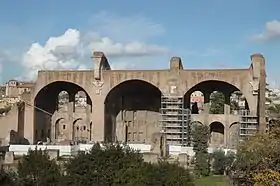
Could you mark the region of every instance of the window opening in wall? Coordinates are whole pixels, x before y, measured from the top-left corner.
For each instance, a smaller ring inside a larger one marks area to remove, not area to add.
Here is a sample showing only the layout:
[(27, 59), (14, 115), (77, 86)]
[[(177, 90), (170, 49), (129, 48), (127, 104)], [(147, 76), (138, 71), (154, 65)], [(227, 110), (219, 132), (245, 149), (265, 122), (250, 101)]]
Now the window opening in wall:
[(125, 142), (129, 141), (128, 140), (128, 126), (126, 124), (125, 129)]
[(92, 139), (92, 121), (90, 124), (90, 131), (89, 129), (90, 137), (90, 142)]
[(137, 133), (135, 132), (133, 132), (133, 139), (131, 140), (136, 141), (137, 139), (136, 136), (137, 138)]
[(131, 132), (128, 132), (128, 137), (127, 141), (130, 142), (131, 140)]
[(86, 126), (84, 126), (83, 129), (86, 130)]
[(35, 130), (35, 137), (37, 141), (38, 139), (38, 132), (39, 131)]
[(44, 135), (44, 130), (42, 130), (41, 133), (41, 141), (43, 139)]
[(66, 129), (66, 125), (63, 125), (63, 129)]
[(51, 131), (52, 130), (48, 129), (48, 138), (52, 137), (51, 136)]

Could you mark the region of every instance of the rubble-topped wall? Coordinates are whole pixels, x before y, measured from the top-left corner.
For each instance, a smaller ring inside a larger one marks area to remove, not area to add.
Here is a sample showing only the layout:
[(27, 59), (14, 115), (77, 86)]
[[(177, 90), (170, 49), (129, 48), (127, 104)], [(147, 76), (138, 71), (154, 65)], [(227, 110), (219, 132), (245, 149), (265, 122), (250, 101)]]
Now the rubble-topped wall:
[(29, 143), (25, 141), (23, 137), (23, 131), (21, 131), (25, 128), (23, 127), (24, 123), (24, 118), (22, 118), (22, 117), (24, 113), (24, 108), (22, 104), (17, 103), (12, 105), (10, 111), (6, 113), (8, 114), (2, 115), (0, 117), (0, 129), (1, 127), (0, 134), (0, 139), (1, 143), (0, 144), (4, 146), (6, 145), (13, 144), (27, 144)]
[(2, 145), (6, 144), (4, 143), (9, 143), (10, 139), (10, 135), (11, 131), (18, 131), (18, 108), (16, 104), (12, 106), (10, 111), (5, 115), (0, 116), (0, 126), (1, 128), (0, 133), (0, 137), (2, 140)]

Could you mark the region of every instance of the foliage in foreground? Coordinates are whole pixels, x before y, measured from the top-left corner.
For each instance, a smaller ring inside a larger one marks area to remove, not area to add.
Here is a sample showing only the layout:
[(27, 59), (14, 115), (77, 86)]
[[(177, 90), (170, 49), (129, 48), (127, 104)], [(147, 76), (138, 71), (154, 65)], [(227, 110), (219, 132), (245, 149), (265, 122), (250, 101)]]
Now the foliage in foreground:
[(236, 159), (231, 169), (231, 174), (236, 183), (240, 185), (244, 185), (248, 186), (253, 185), (269, 185), (280, 184), (280, 146), (279, 131), (279, 127), (275, 127), (270, 133), (256, 135), (242, 143), (239, 148), (236, 157)]
[(201, 125), (197, 124), (199, 125), (194, 125), (193, 132), (192, 130), (193, 146), (193, 151), (195, 152), (194, 161), (194, 173), (195, 173), (197, 177), (204, 176), (208, 176), (210, 173), (210, 156), (207, 149), (208, 147), (208, 143), (210, 138), (210, 134), (209, 127), (204, 125)]
[(56, 161), (50, 160), (46, 152), (39, 150), (31, 151), (24, 157), (19, 165), (18, 171), (18, 175), (12, 177), (8, 174), (4, 177), (0, 177), (0, 185), (4, 185), (8, 181), (14, 181), (10, 178), (19, 178), (14, 182), (10, 182), (15, 186), (63, 186), (109, 186), (132, 186), (136, 185), (147, 186), (170, 186), (175, 185), (190, 186), (194, 185), (192, 178), (188, 170), (185, 169), (176, 164), (170, 164), (166, 162), (160, 162), (157, 164), (152, 164), (144, 162), (141, 154), (125, 145), (120, 145), (106, 144), (103, 146), (97, 143), (92, 148), (88, 153), (84, 153), (80, 152), (78, 155), (66, 162), (63, 169), (54, 162)]
[(217, 150), (212, 153), (212, 159), (213, 161), (212, 166), (213, 170), (213, 174), (218, 175), (222, 175), (229, 169), (233, 162), (235, 158), (235, 154), (232, 152), (228, 152), (226, 155), (225, 152), (222, 150)]
[(8, 172), (4, 170), (3, 166), (1, 166), (0, 169), (0, 185), (3, 186), (12, 186), (17, 184), (17, 180), (15, 179), (16, 175), (12, 172)]
[(79, 186), (86, 185), (95, 185), (102, 186), (113, 185), (117, 186), (150, 185), (192, 185), (192, 178), (188, 171), (174, 164), (170, 164), (165, 162), (161, 162), (158, 164), (151, 164), (143, 162), (142, 156), (140, 153), (133, 150), (127, 146), (107, 144), (103, 147), (96, 143), (88, 154), (81, 153), (66, 165), (67, 177), (67, 185)]
[(37, 149), (33, 151), (29, 150), (28, 154), (23, 157), (22, 161), (19, 162), (18, 169), (18, 174), (19, 182), (23, 185), (39, 185), (43, 186), (47, 185), (51, 186), (52, 185), (57, 185), (60, 181), (61, 176), (60, 172), (60, 168), (56, 163), (54, 160), (50, 160), (48, 155), (46, 151), (38, 150)]

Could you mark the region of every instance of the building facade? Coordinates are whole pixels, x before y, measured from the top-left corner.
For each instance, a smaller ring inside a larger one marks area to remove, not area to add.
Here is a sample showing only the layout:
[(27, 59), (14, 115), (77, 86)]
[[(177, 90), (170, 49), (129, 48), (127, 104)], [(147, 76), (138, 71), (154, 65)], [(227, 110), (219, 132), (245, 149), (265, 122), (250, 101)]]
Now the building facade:
[[(123, 141), (129, 143), (152, 144), (164, 139), (168, 144), (189, 146), (189, 131), (194, 124), (209, 125), (211, 132), (211, 146), (233, 148), (233, 143), (244, 130), (246, 134), (250, 128), (240, 124), (241, 120), (248, 125), (239, 114), (231, 114), (230, 109), (230, 98), (232, 93), (240, 90), (246, 101), (246, 115), (254, 119), (254, 130), (265, 131), (266, 127), (264, 103), (266, 83), (265, 60), (263, 56), (259, 54), (251, 55), (251, 65), (244, 69), (220, 69), (214, 70), (184, 69), (180, 57), (172, 57), (170, 61), (170, 68), (166, 70), (111, 70), (108, 60), (102, 52), (94, 52), (92, 58), (94, 63), (92, 70), (66, 71), (39, 71), (37, 79), (28, 92), (23, 93), (24, 107), (20, 113), (22, 117), (18, 124), (8, 128), (17, 132), (23, 138), (31, 144), (35, 144), (39, 141), (49, 141), (56, 144), (87, 143), (98, 141)], [(210, 94), (215, 91), (221, 92), (225, 95), (224, 114), (209, 114)], [(191, 102), (200, 102), (204, 110), (194, 114)], [(194, 96), (190, 94), (199, 90), (203, 95)], [(10, 87), (9, 93), (15, 91)]]

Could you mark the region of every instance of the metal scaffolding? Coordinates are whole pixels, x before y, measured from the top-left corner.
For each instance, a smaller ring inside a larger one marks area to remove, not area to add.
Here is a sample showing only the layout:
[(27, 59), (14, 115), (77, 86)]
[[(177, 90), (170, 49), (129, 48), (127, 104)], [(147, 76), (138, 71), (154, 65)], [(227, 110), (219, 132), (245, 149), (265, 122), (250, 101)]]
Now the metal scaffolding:
[(167, 144), (173, 145), (190, 146), (191, 138), (190, 134), (191, 130), (190, 126), (191, 122), (191, 113), (190, 109), (185, 109), (184, 106), (184, 100), (182, 96), (162, 96), (161, 101), (161, 120), (160, 120), (162, 128), (163, 131), (166, 136), (166, 140)]
[[(247, 137), (252, 135), (256, 133), (258, 129), (258, 117), (256, 112), (254, 112), (247, 110), (241, 110), (239, 111), (240, 119), (240, 123), (239, 134), (240, 140), (244, 140)], [(267, 123), (266, 130), (270, 129), (269, 128), (269, 124), (267, 119)]]
[(241, 110), (239, 111), (240, 119), (240, 123), (239, 134), (240, 140), (244, 140), (245, 138), (254, 134), (257, 132), (258, 122), (258, 118), (256, 113), (248, 110)]

